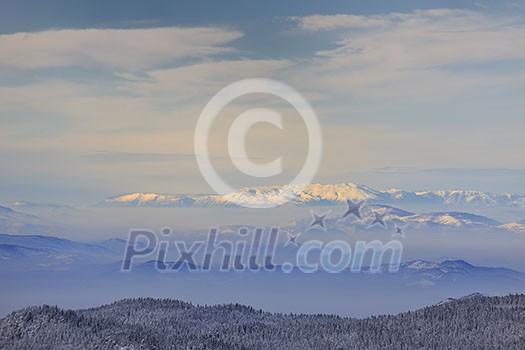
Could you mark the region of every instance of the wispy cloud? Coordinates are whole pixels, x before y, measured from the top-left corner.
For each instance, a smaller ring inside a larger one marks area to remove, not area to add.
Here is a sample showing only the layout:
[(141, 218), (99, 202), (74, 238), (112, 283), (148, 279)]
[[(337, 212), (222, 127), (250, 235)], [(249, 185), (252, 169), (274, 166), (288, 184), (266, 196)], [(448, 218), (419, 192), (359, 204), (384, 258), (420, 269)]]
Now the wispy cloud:
[(156, 69), (145, 72), (142, 79), (136, 77), (128, 82), (123, 88), (135, 94), (148, 95), (168, 93), (172, 99), (181, 100), (203, 96), (207, 99), (226, 85), (242, 79), (257, 77), (269, 77), (274, 76), (285, 69), (293, 66), (293, 62), (284, 59), (278, 60), (231, 59), (229, 60), (219, 60), (186, 65), (174, 68)]
[(109, 29), (53, 30), (31, 33), (20, 33), (0, 35), (0, 66), (25, 69), (53, 67), (75, 66), (95, 68), (110, 68), (116, 70), (134, 70), (154, 67), (180, 58), (206, 56), (230, 51), (233, 49), (224, 45), (241, 37), (242, 33), (236, 31), (218, 28), (177, 28), (170, 27), (166, 28), (132, 29)]
[(520, 84), (524, 82), (524, 76), (486, 74), (487, 71), (464, 73), (454, 69), (454, 65), (484, 62), (496, 62), (525, 58), (525, 22), (516, 16), (489, 15), (479, 12), (450, 9), (429, 10), (418, 10), (408, 13), (395, 13), (367, 16), (341, 15), (322, 15), (292, 18), (300, 29), (306, 32), (324, 32), (331, 35), (334, 45), (332, 49), (317, 51), (317, 65), (310, 70), (322, 87), (354, 92), (360, 96), (389, 97), (407, 97), (429, 99), (454, 96), (463, 91), (488, 85), (495, 86), (515, 82)]
[(289, 20), (296, 22), (301, 29), (309, 31), (316, 31), (331, 30), (345, 28), (366, 28), (383, 27), (389, 25), (390, 23), (388, 16), (366, 16), (343, 14), (338, 14), (334, 15), (317, 15), (301, 17), (290, 17)]
[(341, 14), (329, 15), (317, 15), (298, 17), (290, 17), (289, 20), (296, 22), (298, 27), (304, 30), (313, 31), (317, 31), (339, 29), (369, 29), (385, 27), (428, 24), (433, 23), (442, 23), (445, 21), (451, 24), (454, 23), (464, 29), (474, 29), (480, 27), (480, 18), (490, 18), (481, 13), (474, 11), (444, 8), (439, 9), (417, 10), (404, 13), (395, 12), (391, 13), (370, 15), (366, 16), (362, 15)]

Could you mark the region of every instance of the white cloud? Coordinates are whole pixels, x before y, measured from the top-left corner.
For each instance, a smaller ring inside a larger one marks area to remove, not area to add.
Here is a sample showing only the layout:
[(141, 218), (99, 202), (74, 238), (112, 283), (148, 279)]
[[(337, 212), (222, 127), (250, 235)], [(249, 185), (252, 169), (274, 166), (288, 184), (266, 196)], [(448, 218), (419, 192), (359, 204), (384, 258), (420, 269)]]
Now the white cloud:
[(470, 28), (471, 29), (477, 25), (480, 15), (479, 13), (470, 11), (444, 8), (446, 9), (415, 10), (409, 13), (393, 13), (367, 16), (346, 14), (324, 15), (316, 15), (300, 17), (290, 17), (289, 19), (296, 22), (299, 28), (308, 31), (318, 31), (338, 29), (338, 30), (349, 29), (368, 29), (398, 25), (404, 25), (408, 24), (412, 25), (449, 20), (461, 20), (456, 22), (464, 29)]
[(512, 16), (488, 15), (471, 11), (447, 9), (429, 10), (418, 10), (408, 13), (396, 13), (369, 16), (335, 15), (294, 18), (299, 28), (305, 31), (327, 31), (334, 39), (335, 48), (317, 52), (317, 61), (300, 77), (314, 79), (317, 86), (327, 91), (343, 91), (347, 94), (376, 98), (389, 97), (406, 97), (425, 100), (457, 95), (470, 90), (489, 86), (523, 84), (525, 76), (496, 74), (487, 69), (454, 70), (454, 64), (497, 63), (506, 60), (525, 58), (525, 27), (522, 19)]
[(242, 33), (236, 31), (218, 28), (171, 28), (129, 29), (94, 29), (72, 30), (53, 30), (31, 33), (20, 33), (0, 35), (0, 66), (12, 67), (26, 69), (50, 67), (77, 66), (95, 68), (106, 67), (116, 70), (133, 70), (151, 68), (180, 58), (206, 56), (233, 50), (223, 45), (241, 37)]
[(329, 30), (345, 28), (369, 28), (385, 26), (389, 24), (388, 18), (377, 16), (363, 16), (343, 14), (338, 14), (334, 15), (317, 15), (302, 17), (290, 17), (289, 19), (297, 22), (299, 27), (304, 30), (313, 31)]
[(468, 15), (462, 12), (457, 14), (453, 12), (447, 16), (431, 15), (426, 11), (404, 16), (398, 15), (400, 22), (394, 21), (387, 27), (380, 31), (368, 32), (361, 34), (350, 34), (339, 41), (336, 49), (317, 53), (324, 56), (329, 56), (334, 58), (343, 57), (348, 59), (355, 64), (377, 64), (383, 67), (416, 69), (433, 67), (464, 62), (478, 62), (502, 59), (525, 58), (525, 30), (523, 26), (514, 25), (507, 19), (490, 18), (473, 13)]
[(156, 98), (170, 94), (172, 101), (178, 101), (203, 98), (208, 99), (225, 86), (238, 80), (259, 77), (269, 78), (289, 67), (293, 66), (293, 62), (286, 60), (221, 60), (187, 65), (175, 68), (153, 70), (145, 72), (146, 79), (131, 79), (123, 88), (136, 94), (147, 95)]
[[(193, 64), (176, 68), (147, 71), (139, 75), (119, 74), (119, 79), (101, 84), (78, 84), (56, 79), (21, 86), (0, 87), (0, 114), (6, 118), (6, 124), (0, 131), (0, 143), (11, 149), (32, 149), (49, 150), (65, 148), (71, 151), (84, 152), (100, 148), (113, 151), (128, 152), (148, 151), (155, 152), (175, 151), (190, 154), (193, 150), (193, 134), (196, 120), (205, 104), (213, 94), (226, 85), (236, 80), (260, 76), (268, 77), (293, 64), (285, 60), (234, 60)], [(68, 130), (58, 128), (56, 138), (43, 137), (42, 133), (28, 131), (44, 127), (53, 128), (53, 123), (62, 123), (65, 119), (68, 123)], [(245, 109), (238, 105), (232, 113), (237, 115)]]

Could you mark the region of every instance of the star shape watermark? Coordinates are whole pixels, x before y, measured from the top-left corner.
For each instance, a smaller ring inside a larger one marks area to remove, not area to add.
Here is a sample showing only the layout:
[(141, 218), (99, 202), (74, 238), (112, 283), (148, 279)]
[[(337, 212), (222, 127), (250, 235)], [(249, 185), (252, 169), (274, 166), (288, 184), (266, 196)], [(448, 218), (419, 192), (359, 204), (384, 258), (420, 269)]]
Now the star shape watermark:
[(359, 219), (359, 220), (363, 220), (362, 219), (361, 209), (365, 202), (365, 200), (355, 203), (351, 200), (350, 199), (346, 200), (347, 205), (347, 209), (346, 211), (341, 217), (338, 221), (339, 222), (344, 220), (348, 217), (352, 215)]
[(368, 228), (370, 228), (375, 225), (377, 224), (381, 225), (384, 229), (387, 229), (387, 226), (385, 222), (385, 217), (390, 213), (390, 209), (388, 209), (381, 212), (377, 211), (373, 211), (374, 218), (370, 224), (369, 223)]
[(284, 245), (285, 247), (289, 245), (293, 245), (297, 247), (299, 246), (299, 243), (297, 242), (297, 238), (302, 234), (300, 232), (296, 234), (293, 234), (289, 232), (287, 232), (288, 240)]
[(316, 211), (311, 210), (311, 213), (313, 220), (308, 227), (307, 230), (311, 229), (317, 226), (321, 227), (325, 232), (327, 229), (324, 221), (326, 217), (331, 211), (331, 210), (324, 213), (320, 215), (315, 212)]
[(391, 236), (394, 237), (400, 236), (402, 238), (407, 238), (405, 237), (405, 233), (404, 231), (408, 225), (402, 226), (397, 226), (397, 225), (395, 226), (396, 232)]

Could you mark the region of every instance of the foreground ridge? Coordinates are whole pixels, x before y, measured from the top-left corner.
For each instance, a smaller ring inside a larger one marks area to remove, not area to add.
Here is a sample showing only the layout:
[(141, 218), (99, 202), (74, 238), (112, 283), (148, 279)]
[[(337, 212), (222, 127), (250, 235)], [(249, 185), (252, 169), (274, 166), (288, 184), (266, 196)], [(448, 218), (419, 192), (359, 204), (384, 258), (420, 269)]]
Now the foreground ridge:
[(353, 319), (330, 315), (312, 315), (274, 314), (237, 304), (210, 306), (198, 306), (177, 300), (144, 298), (124, 300), (92, 309), (73, 311), (49, 306), (33, 307), (15, 312), (0, 321), (0, 349), (225, 349), (463, 349), (495, 349), (516, 350), (525, 348), (525, 295), (509, 295), (501, 297), (488, 297), (464, 298), (410, 312), (395, 315), (377, 316), (364, 319)]

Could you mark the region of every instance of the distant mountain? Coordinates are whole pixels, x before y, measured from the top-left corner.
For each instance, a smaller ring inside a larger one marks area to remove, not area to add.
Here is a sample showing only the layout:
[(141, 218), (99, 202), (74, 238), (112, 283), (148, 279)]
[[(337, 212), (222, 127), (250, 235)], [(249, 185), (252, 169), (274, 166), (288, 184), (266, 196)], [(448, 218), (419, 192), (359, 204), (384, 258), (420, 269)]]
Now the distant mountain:
[(7, 207), (14, 208), (17, 210), (30, 210), (35, 209), (56, 210), (60, 209), (77, 210), (73, 206), (69, 205), (49, 203), (40, 203), (24, 201), (18, 201), (14, 202), (7, 203)]
[(51, 233), (52, 231), (49, 226), (49, 223), (37, 216), (19, 212), (7, 207), (0, 206), (0, 233), (6, 233), (6, 234), (22, 232), (27, 233), (38, 233), (42, 234)]
[[(516, 283), (525, 286), (525, 274), (511, 269), (504, 268), (476, 266), (462, 260), (447, 260), (439, 263), (421, 260), (415, 260), (401, 264), (398, 275), (401, 280), (405, 281), (406, 285), (419, 285), (429, 287), (428, 286), (453, 284), (457, 282), (465, 283), (480, 282), (489, 280), (493, 283), (511, 284)], [(385, 265), (380, 272), (387, 273), (387, 268)]]
[(68, 270), (75, 269), (78, 265), (93, 264), (101, 264), (121, 260), (126, 242), (127, 241), (119, 240), (104, 241), (98, 244), (90, 243), (83, 243), (51, 236), (33, 235), (16, 235), (0, 234), (0, 270), (12, 270), (17, 269), (28, 270)]
[(19, 212), (16, 211), (10, 208), (2, 206), (0, 206), (0, 219), (7, 220), (13, 220), (11, 221), (20, 220), (18, 221), (27, 220), (25, 221), (30, 220), (36, 221), (41, 220), (41, 219), (35, 216)]
[[(349, 271), (343, 272), (349, 280), (353, 280), (357, 284), (362, 284), (357, 281), (364, 277), (369, 281), (373, 281), (381, 283), (394, 281), (405, 287), (412, 287), (416, 286), (425, 287), (449, 287), (460, 284), (463, 285), (475, 285), (482, 286), (487, 283), (499, 284), (501, 286), (519, 286), (525, 289), (525, 273), (506, 268), (477, 266), (471, 264), (463, 260), (447, 260), (440, 262), (436, 262), (421, 260), (413, 260), (401, 264), (398, 273), (390, 273), (388, 264), (380, 267), (379, 271), (370, 272), (369, 267), (363, 267), (362, 273), (356, 274)], [(149, 276), (159, 274), (155, 266), (162, 263), (152, 260), (141, 263), (138, 263), (133, 269), (133, 275)], [(166, 262), (168, 271), (173, 266), (174, 262)], [(302, 273), (299, 269), (295, 268), (295, 270), (298, 274)], [(275, 270), (280, 271), (280, 267), (278, 265)], [(188, 271), (186, 267), (181, 271)], [(215, 269), (219, 270), (218, 265)]]
[(488, 226), (493, 227), (501, 225), (498, 221), (482, 216), (469, 213), (459, 212), (438, 212), (434, 213), (415, 214), (410, 216), (401, 217), (399, 220), (403, 222), (412, 224), (431, 223), (439, 225), (459, 227), (469, 226), (470, 227), (477, 226), (486, 227)]
[(144, 298), (124, 300), (96, 308), (84, 310), (64, 310), (51, 306), (31, 307), (11, 314), (0, 321), (0, 348), (11, 349), (182, 349), (284, 349), (288, 350), (329, 349), (369, 350), (378, 349), (450, 349), (473, 350), (482, 349), (521, 350), (525, 348), (523, 332), (525, 328), (525, 295), (510, 295), (503, 297), (481, 297), (461, 299), (406, 313), (362, 319), (353, 319), (330, 315), (273, 314), (238, 304), (199, 306), (177, 300)]
[[(0, 234), (0, 270), (72, 270), (92, 266), (98, 269), (102, 266), (108, 266), (108, 271), (119, 272), (123, 254), (128, 242), (122, 239), (109, 239), (101, 242), (87, 243), (79, 242), (57, 237), (34, 235), (12, 235)], [(382, 266), (379, 272), (370, 273), (380, 279), (382, 274), (386, 278), (394, 278), (402, 281), (404, 285), (414, 285), (429, 286), (453, 283), (460, 281), (466, 283), (474, 281), (490, 281), (494, 284), (498, 281), (504, 284), (518, 284), (525, 287), (525, 274), (512, 269), (476, 266), (462, 260), (447, 260), (439, 262), (420, 260), (415, 260), (400, 264), (399, 273), (392, 274), (388, 273), (388, 266)], [(137, 262), (132, 270), (138, 274), (157, 275), (153, 260), (141, 263)], [(287, 247), (279, 246), (276, 251), (276, 256), (285, 257), (289, 252)], [(368, 275), (367, 268), (364, 268), (364, 275)]]
[(219, 206), (238, 206), (229, 202), (218, 195), (177, 195), (148, 193), (132, 193), (125, 195), (109, 198), (98, 204), (96, 206), (109, 207), (196, 207)]
[(505, 224), (499, 226), (499, 227), (508, 231), (510, 231), (518, 233), (525, 233), (525, 220), (521, 220), (521, 221)]
[[(385, 230), (379, 225), (369, 227), (374, 217), (374, 212), (385, 213), (384, 220), (391, 230), (394, 226), (401, 227), (408, 226), (413, 229), (418, 229), (422, 230), (431, 229), (455, 230), (453, 229), (504, 231), (516, 233), (525, 233), (525, 224), (519, 223), (513, 223), (505, 224), (487, 217), (470, 213), (453, 211), (449, 212), (440, 212), (418, 213), (411, 212), (387, 205), (373, 204), (363, 206), (362, 211), (363, 220), (360, 220), (352, 216), (343, 221), (340, 220), (340, 213), (330, 213), (326, 218), (325, 223), (327, 227), (344, 232), (351, 228), (355, 228), (361, 230)], [(287, 229), (294, 231), (306, 228), (311, 222), (311, 218), (305, 218), (296, 222), (293, 227), (287, 227)]]
[[(525, 196), (514, 194), (495, 194), (477, 191), (460, 190), (422, 191), (411, 192), (398, 189), (392, 189), (384, 191), (376, 190), (364, 185), (359, 185), (351, 183), (343, 183), (339, 184), (309, 184), (303, 190), (299, 191), (297, 197), (285, 205), (291, 206), (298, 205), (318, 206), (344, 203), (348, 199), (355, 201), (366, 200), (370, 203), (375, 204), (434, 206), (443, 206), (457, 208), (476, 208), (499, 207), (525, 208)], [(211, 194), (189, 195), (145, 193), (133, 193), (109, 198), (98, 204), (99, 206), (122, 207), (146, 206), (151, 207), (198, 207), (221, 206), (237, 206), (230, 200), (243, 201), (243, 196), (247, 197), (252, 204), (256, 202), (271, 202), (283, 194), (284, 186), (267, 186), (265, 187), (250, 187), (241, 189), (237, 192), (222, 196)]]
[[(72, 307), (100, 304), (112, 296), (131, 297), (146, 295), (161, 297), (182, 297), (204, 303), (239, 301), (282, 312), (323, 312), (357, 316), (365, 316), (381, 313), (395, 313), (436, 303), (450, 296), (457, 297), (479, 291), (488, 295), (525, 291), (525, 274), (506, 268), (477, 266), (462, 260), (431, 261), (415, 260), (402, 263), (397, 273), (389, 272), (387, 266), (382, 266), (379, 272), (372, 272), (365, 266), (371, 263), (369, 258), (365, 258), (363, 271), (357, 274), (347, 270), (337, 274), (328, 273), (322, 269), (312, 274), (303, 273), (296, 267), (289, 273), (284, 272), (279, 264), (274, 271), (220, 271), (219, 266), (214, 264), (209, 272), (192, 272), (186, 267), (178, 271), (170, 269), (180, 256), (176, 250), (169, 251), (173, 254), (166, 257), (167, 271), (158, 271), (154, 260), (158, 258), (157, 253), (135, 260), (131, 272), (121, 272), (123, 254), (127, 241), (120, 239), (112, 239), (99, 242), (86, 243), (55, 237), (32, 235), (0, 235), (0, 281), (7, 281), (0, 289), (0, 316), (29, 304), (66, 302)], [(277, 263), (294, 261), (298, 248), (279, 244), (275, 254)], [(194, 261), (197, 266), (202, 266), (202, 260), (196, 256)], [(338, 305), (344, 299), (345, 305)]]

